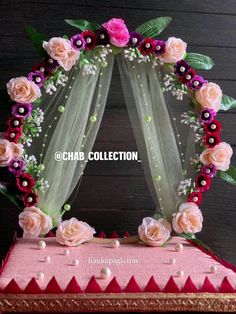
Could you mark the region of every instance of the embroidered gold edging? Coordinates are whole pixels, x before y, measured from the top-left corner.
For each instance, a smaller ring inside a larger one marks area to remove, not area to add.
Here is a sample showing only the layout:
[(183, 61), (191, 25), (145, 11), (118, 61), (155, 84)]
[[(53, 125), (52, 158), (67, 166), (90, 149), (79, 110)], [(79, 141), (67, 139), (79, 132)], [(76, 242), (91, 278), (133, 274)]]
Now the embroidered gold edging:
[(0, 294), (0, 312), (112, 312), (143, 311), (141, 312), (162, 311), (178, 311), (231, 312), (236, 312), (236, 294), (223, 294), (218, 293), (214, 294), (208, 293), (188, 293), (184, 294), (160, 293), (124, 293), (114, 294), (110, 293), (96, 294), (42, 294), (32, 295), (20, 294), (16, 295), (6, 294)]

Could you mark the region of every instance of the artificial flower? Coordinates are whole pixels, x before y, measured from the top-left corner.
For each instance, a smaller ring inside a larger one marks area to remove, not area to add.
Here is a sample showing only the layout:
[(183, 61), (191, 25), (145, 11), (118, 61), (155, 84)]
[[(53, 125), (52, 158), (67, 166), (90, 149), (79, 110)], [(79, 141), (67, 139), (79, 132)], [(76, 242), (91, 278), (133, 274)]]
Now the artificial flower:
[(220, 136), (219, 132), (209, 133), (208, 131), (204, 137), (203, 141), (205, 146), (208, 147), (214, 147), (221, 142)]
[(85, 30), (87, 31), (83, 31), (81, 34), (85, 42), (85, 50), (89, 50), (87, 51), (94, 49), (95, 45), (96, 47), (97, 41), (96, 36), (94, 32), (90, 30)]
[(12, 107), (12, 115), (14, 115), (14, 116), (19, 118), (23, 117), (21, 118), (29, 117), (31, 115), (32, 111), (32, 104), (30, 103), (20, 104), (22, 103), (15, 103)]
[(212, 109), (205, 109), (201, 111), (200, 114), (200, 121), (205, 124), (205, 123), (209, 123), (213, 120), (216, 115), (216, 111)]
[(221, 131), (222, 127), (221, 123), (217, 120), (215, 119), (213, 120), (209, 123), (205, 125), (204, 126), (205, 131), (211, 133), (219, 133)]
[(28, 207), (35, 206), (38, 202), (38, 195), (36, 193), (32, 192), (24, 194), (23, 198), (22, 199), (24, 206)]
[(77, 246), (92, 239), (94, 234), (97, 232), (90, 226), (85, 222), (81, 221), (79, 221), (75, 218), (70, 218), (72, 219), (66, 220), (64, 221), (59, 224), (56, 233), (56, 240), (61, 244), (69, 246)]
[(174, 66), (174, 72), (178, 77), (182, 77), (186, 75), (188, 70), (191, 68), (186, 61), (182, 60), (181, 60), (177, 62), (176, 63)]
[(165, 41), (161, 40), (155, 40), (155, 45), (154, 52), (156, 56), (158, 56), (162, 55), (165, 51)]
[(179, 208), (179, 212), (173, 217), (172, 224), (174, 230), (178, 233), (188, 233), (193, 234), (201, 231), (203, 219), (201, 211), (197, 205), (195, 203), (191, 202), (185, 202), (187, 203), (182, 203)]
[(22, 176), (17, 177), (16, 180), (17, 188), (21, 191), (27, 193), (31, 192), (35, 184), (35, 180), (34, 179), (31, 175), (27, 173), (24, 173), (20, 175)]
[(21, 159), (13, 159), (9, 162), (8, 169), (12, 174), (16, 176), (20, 176), (22, 173), (24, 169), (25, 165), (24, 161)]
[(201, 174), (197, 176), (195, 183), (196, 183), (196, 187), (200, 192), (204, 192), (208, 190), (209, 190), (211, 183), (211, 178), (209, 176), (202, 174)]
[(11, 142), (18, 143), (20, 138), (21, 138), (22, 134), (22, 129), (20, 127), (14, 128), (9, 127), (6, 132), (5, 135), (5, 139), (6, 139)]
[(233, 151), (230, 145), (225, 142), (222, 142), (215, 146), (216, 147), (206, 149), (201, 153), (200, 157), (200, 161), (205, 165), (214, 165), (218, 171), (219, 170), (225, 171), (229, 169), (230, 161)]
[(96, 33), (97, 39), (97, 44), (100, 45), (104, 45), (104, 46), (109, 44), (110, 42), (110, 37), (107, 30), (104, 28), (99, 29)]
[(0, 167), (8, 166), (12, 159), (19, 158), (20, 158), (23, 152), (23, 148), (22, 145), (18, 144), (16, 144), (5, 139), (0, 138)]
[(209, 176), (212, 178), (215, 176), (217, 171), (215, 166), (213, 165), (203, 165), (201, 168), (201, 174)]
[(29, 80), (25, 77), (18, 77), (11, 79), (7, 84), (7, 90), (12, 100), (22, 104), (34, 102), (37, 98), (41, 97), (41, 93), (40, 89), (34, 82)]
[(175, 63), (180, 60), (183, 59), (186, 53), (187, 44), (182, 40), (178, 38), (172, 37), (170, 37), (165, 43), (165, 50), (164, 54), (161, 55), (161, 60), (165, 63)]
[(143, 38), (142, 39), (142, 35), (136, 32), (130, 32), (129, 35), (130, 36), (129, 41), (129, 46), (132, 47), (138, 47)]
[(110, 43), (115, 46), (118, 47), (123, 47), (127, 45), (130, 37), (129, 32), (127, 28), (123, 19), (117, 18), (112, 18), (107, 22), (102, 24), (102, 25), (107, 31), (110, 37)]
[(198, 191), (195, 191), (191, 193), (188, 196), (188, 202), (192, 202), (196, 204), (197, 205), (198, 205), (202, 202), (203, 196), (202, 198), (202, 193)]
[(37, 237), (46, 235), (52, 228), (52, 220), (49, 216), (42, 212), (39, 208), (35, 207), (26, 207), (23, 212), (20, 213), (19, 218), (19, 224), (20, 226), (23, 230), (23, 237), (26, 238), (35, 238)]
[(179, 80), (184, 84), (186, 84), (192, 80), (195, 75), (196, 74), (194, 69), (190, 68), (189, 68), (186, 73), (185, 75), (179, 77)]
[(151, 38), (146, 38), (142, 41), (141, 41), (138, 47), (138, 48), (143, 55), (147, 55), (153, 53), (155, 48), (155, 40)]
[[(64, 70), (68, 71), (74, 66), (76, 62), (79, 57), (80, 53), (79, 51), (74, 49), (71, 44), (69, 40), (64, 38), (58, 37), (52, 37), (48, 42), (44, 41), (43, 43), (43, 47), (51, 58), (53, 59), (52, 62), (53, 65), (53, 60), (56, 60), (61, 67), (63, 67)], [(48, 61), (49, 62), (50, 58)]]
[(42, 87), (44, 84), (46, 77), (44, 76), (44, 72), (40, 71), (33, 71), (35, 72), (30, 72), (28, 75), (28, 79), (33, 82), (40, 87)]
[(74, 49), (77, 50), (81, 50), (85, 48), (85, 44), (86, 44), (85, 40), (82, 35), (78, 34), (75, 35), (70, 38), (70, 40), (71, 44)]
[(192, 79), (193, 80), (188, 81), (187, 83), (187, 87), (195, 91), (200, 89), (201, 88), (203, 84), (207, 83), (207, 82), (203, 77), (198, 75), (194, 75)]
[(195, 92), (195, 96), (197, 101), (203, 109), (213, 109), (217, 112), (220, 109), (221, 105), (222, 96), (222, 92), (221, 88), (217, 84), (210, 82), (209, 83), (203, 84), (200, 89)]
[(145, 217), (142, 222), (142, 224), (138, 227), (138, 231), (140, 239), (146, 244), (150, 246), (160, 246), (164, 244), (169, 238), (170, 237), (171, 227), (169, 223), (165, 219), (161, 219), (157, 220), (150, 217)]
[(7, 125), (11, 128), (21, 127), (23, 124), (23, 119), (18, 117), (13, 116), (7, 121)]

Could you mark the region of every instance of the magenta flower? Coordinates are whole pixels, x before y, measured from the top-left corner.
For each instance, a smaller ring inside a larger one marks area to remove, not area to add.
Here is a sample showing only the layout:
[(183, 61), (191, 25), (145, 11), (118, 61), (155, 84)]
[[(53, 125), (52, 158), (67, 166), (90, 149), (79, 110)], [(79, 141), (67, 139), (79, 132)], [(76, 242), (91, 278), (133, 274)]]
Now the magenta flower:
[(216, 111), (212, 109), (205, 109), (200, 112), (200, 117), (199, 117), (201, 122), (205, 124), (205, 123), (209, 123), (213, 121), (216, 115)]
[(28, 75), (28, 79), (33, 82), (40, 87), (42, 87), (44, 84), (46, 77), (45, 79), (44, 72), (40, 71), (33, 71), (35, 72), (30, 72)]
[(187, 87), (188, 87), (193, 90), (199, 90), (205, 82), (206, 83), (207, 83), (207, 79), (206, 81), (202, 76), (197, 75), (193, 75), (195, 76), (187, 83)]
[(25, 165), (23, 160), (18, 159), (14, 159), (12, 160), (11, 160), (9, 164), (8, 169), (12, 174), (16, 176), (20, 176), (22, 173), (24, 169), (24, 167)]
[(24, 118), (30, 116), (32, 111), (32, 104), (30, 103), (20, 104), (22, 103), (15, 103), (12, 107), (12, 115), (16, 116), (14, 117)]
[(72, 47), (77, 50), (80, 50), (85, 48), (85, 45), (86, 43), (84, 39), (80, 34), (75, 34), (77, 35), (72, 36), (70, 40)]
[(165, 51), (165, 41), (161, 40), (155, 40), (155, 46), (154, 53), (158, 56), (164, 53)]
[(201, 168), (201, 174), (206, 175), (212, 178), (215, 176), (217, 171), (215, 166), (213, 165), (203, 165)]

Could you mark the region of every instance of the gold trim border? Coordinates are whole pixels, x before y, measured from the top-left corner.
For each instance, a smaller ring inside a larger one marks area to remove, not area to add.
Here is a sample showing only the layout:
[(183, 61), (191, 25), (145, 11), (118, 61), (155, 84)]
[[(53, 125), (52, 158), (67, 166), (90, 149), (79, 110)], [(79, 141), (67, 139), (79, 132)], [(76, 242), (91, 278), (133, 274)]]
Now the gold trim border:
[(92, 313), (101, 312), (148, 312), (183, 311), (214, 312), (236, 312), (236, 294), (224, 293), (164, 293), (107, 293), (97, 294), (91, 293), (89, 294), (16, 294), (0, 294), (0, 312), (42, 312), (49, 313), (58, 312), (62, 313), (69, 312), (79, 312), (83, 313), (94, 312)]

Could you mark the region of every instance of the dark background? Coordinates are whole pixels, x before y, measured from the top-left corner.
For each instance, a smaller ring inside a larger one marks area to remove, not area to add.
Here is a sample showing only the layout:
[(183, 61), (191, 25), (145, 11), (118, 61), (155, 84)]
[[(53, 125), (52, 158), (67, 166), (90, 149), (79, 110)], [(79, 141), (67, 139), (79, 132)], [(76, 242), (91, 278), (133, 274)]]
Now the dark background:
[[(213, 70), (203, 73), (206, 78), (220, 84), (224, 93), (236, 98), (236, 1), (205, 0), (169, 0), (103, 1), (94, 0), (66, 1), (54, 0), (48, 1), (0, 1), (0, 83), (1, 89), (5, 89), (5, 84), (10, 78), (28, 73), (32, 65), (39, 61), (31, 43), (27, 38), (23, 30), (26, 25), (32, 25), (39, 31), (50, 37), (74, 34), (77, 30), (64, 23), (64, 19), (73, 19), (79, 18), (96, 21), (101, 23), (113, 17), (123, 17), (130, 31), (146, 21), (159, 16), (169, 15), (174, 19), (163, 35), (163, 39), (172, 36), (180, 37), (188, 43), (188, 51), (201, 53), (211, 56), (216, 64)], [(69, 215), (76, 216), (92, 225), (98, 230), (103, 230), (109, 235), (114, 229), (121, 234), (127, 230), (131, 233), (136, 233), (143, 216), (152, 215), (154, 205), (147, 187), (141, 165), (136, 162), (113, 162), (91, 162), (86, 169), (79, 191), (73, 204), (73, 209)], [(216, 179), (213, 183), (210, 192), (206, 193), (204, 201), (201, 206), (204, 217), (204, 228), (199, 237), (220, 255), (232, 262), (236, 263), (235, 231), (236, 227), (236, 188)], [(94, 150), (115, 151), (126, 151), (137, 150), (135, 142), (123, 97), (117, 69), (115, 69), (104, 117), (95, 145)], [(0, 255), (4, 254), (18, 225), (18, 211), (8, 200), (0, 196)], [(235, 128), (236, 118), (236, 110), (219, 114), (219, 118), (223, 125), (223, 131), (222, 138), (235, 148), (236, 142)], [(5, 128), (4, 122), (9, 112), (9, 104), (1, 99), (0, 123), (1, 131)], [(236, 157), (233, 157), (233, 164), (236, 165)]]

